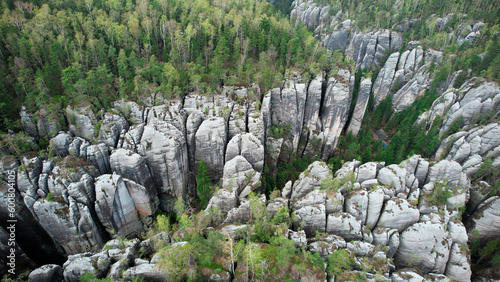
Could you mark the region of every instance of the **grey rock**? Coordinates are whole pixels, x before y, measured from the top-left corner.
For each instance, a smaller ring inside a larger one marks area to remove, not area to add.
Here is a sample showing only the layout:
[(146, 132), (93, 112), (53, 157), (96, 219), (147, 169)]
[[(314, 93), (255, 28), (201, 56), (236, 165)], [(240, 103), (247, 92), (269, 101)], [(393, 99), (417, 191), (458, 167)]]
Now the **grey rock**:
[(271, 218), (275, 216), (278, 212), (286, 208), (288, 208), (288, 200), (280, 197), (277, 197), (277, 198), (270, 200), (268, 204), (266, 209)]
[(91, 164), (81, 159), (72, 156), (68, 156), (55, 164), (51, 172), (48, 176), (47, 181), (47, 187), (50, 193), (51, 193), (55, 196), (62, 196), (67, 203), (67, 187), (69, 187), (70, 183), (76, 182), (80, 182), (83, 175), (87, 174), (92, 177), (95, 177), (99, 175), (98, 170)]
[(97, 117), (91, 110), (90, 106), (86, 107), (78, 108), (73, 109), (70, 105), (66, 109), (66, 115), (69, 122), (69, 129), (73, 135), (83, 138), (88, 141), (92, 141), (95, 136), (94, 130), (96, 125), (98, 121)]
[(449, 259), (447, 264), (445, 273), (449, 278), (455, 281), (471, 281), (472, 272), (470, 262), (470, 255), (468, 250), (468, 246), (466, 244), (454, 243), (451, 248)]
[(307, 206), (320, 205), (320, 204), (325, 205), (326, 197), (327, 193), (325, 191), (321, 190), (313, 190), (303, 197), (299, 199), (295, 202), (293, 204), (293, 209), (296, 210), (300, 209)]
[(291, 230), (290, 229), (288, 235), (290, 239), (291, 241), (292, 239), (295, 243), (295, 246), (298, 248), (304, 248), (307, 244), (307, 239), (306, 234), (303, 229), (296, 232)]
[[(390, 165), (385, 167), (380, 170), (378, 174), (377, 179), (381, 184), (387, 186), (391, 190), (392, 190), (394, 194), (389, 196), (391, 197), (401, 192), (405, 192), (406, 188), (406, 169), (402, 168), (397, 165)], [(388, 189), (385, 189), (385, 190), (387, 194)]]
[(351, 131), (355, 136), (359, 132), (364, 116), (369, 99), (372, 86), (371, 78), (363, 78), (361, 82), (354, 110), (347, 132)]
[(91, 145), (86, 148), (85, 158), (84, 159), (93, 164), (99, 171), (102, 174), (109, 172), (110, 170), (109, 151), (107, 147), (104, 143), (101, 143), (97, 145)]
[(227, 145), (225, 157), (225, 161), (226, 163), (231, 160), (235, 157), (239, 155), (243, 156), (252, 166), (255, 171), (262, 172), (263, 167), (264, 163), (264, 148), (258, 139), (253, 134), (249, 133), (245, 133), (243, 134), (239, 134), (235, 136), (231, 139)]
[(242, 156), (238, 155), (226, 163), (224, 167), (224, 172), (222, 182), (222, 187), (227, 190), (235, 192), (240, 198), (240, 199), (246, 197), (250, 192), (255, 191), (260, 188), (261, 174), (255, 171), (252, 167), (250, 163)]
[(60, 265), (52, 264), (48, 264), (40, 267), (34, 270), (29, 274), (28, 278), (30, 282), (40, 282), (51, 281), (58, 282), (63, 281), (63, 270)]
[(457, 221), (449, 221), (448, 226), (448, 230), (452, 239), (454, 243), (465, 244), (467, 244), (468, 239), (467, 232), (467, 231), (464, 225), (461, 221), (455, 220)]
[(342, 212), (337, 212), (339, 213), (334, 213), (327, 216), (327, 221), (326, 232), (330, 234), (334, 234), (343, 237), (346, 241), (361, 240), (363, 239), (362, 229), (362, 225), (359, 219), (348, 213)]
[(294, 225), (297, 227), (302, 226), (302, 228), (308, 237), (313, 237), (316, 233), (316, 231), (321, 232), (325, 232), (326, 223), (326, 211), (325, 206), (320, 204), (321, 205), (310, 206), (306, 206), (294, 211), (295, 219)]
[(491, 109), (495, 109), (500, 103), (500, 87), (495, 82), (489, 82), (470, 80), (459, 89), (463, 93), (451, 107), (446, 116), (445, 121), (441, 129), (441, 132), (446, 132), (454, 121), (461, 116), (462, 116), (465, 125), (469, 125), (475, 115), (479, 113), (483, 114)]
[(343, 30), (336, 30), (331, 33), (325, 43), (325, 46), (329, 49), (333, 51), (337, 50), (338, 49), (344, 50), (346, 47), (348, 43), (349, 35), (349, 31), (345, 29), (341, 29)]
[(232, 140), (231, 139), (238, 134), (242, 134), (246, 132), (246, 117), (247, 113), (246, 106), (235, 104), (229, 115), (228, 130), (228, 140)]
[(372, 230), (374, 229), (377, 223), (384, 204), (384, 191), (380, 188), (378, 188), (368, 193), (368, 202), (366, 218), (366, 226)]
[(345, 197), (345, 211), (350, 214), (356, 217), (361, 223), (363, 225), (366, 223), (367, 211), (369, 204), (369, 198), (367, 190), (356, 190), (356, 191), (349, 193)]
[(331, 214), (331, 213), (343, 211), (344, 203), (344, 197), (340, 191), (334, 193), (328, 192), (326, 195), (326, 201), (325, 199), (326, 206), (326, 210), (327, 214)]
[(129, 123), (134, 124), (138, 124), (142, 123), (146, 121), (147, 113), (146, 108), (132, 101), (126, 101), (123, 100), (119, 101), (115, 101), (113, 104), (115, 111), (120, 113), (120, 115), (124, 117)]
[(305, 171), (299, 175), (299, 179), (293, 184), (293, 188), (290, 200), (293, 202), (301, 198), (313, 190), (320, 188), (323, 181), (327, 178), (332, 177), (332, 173), (329, 167), (323, 162), (316, 161), (309, 166), (306, 171)]
[(106, 113), (103, 118), (102, 121), (98, 136), (98, 140), (102, 141), (107, 146), (113, 148), (117, 147), (119, 137), (122, 130), (128, 130), (129, 125), (126, 119), (116, 114), (110, 113)]
[(318, 123), (319, 117), (319, 113), (321, 102), (322, 90), (324, 79), (322, 75), (318, 75), (316, 78), (311, 81), (307, 89), (307, 98), (304, 111), (304, 125), (303, 123), (304, 128), (308, 133), (316, 130), (321, 131), (321, 127)]
[(38, 188), (38, 182), (40, 175), (42, 172), (43, 164), (40, 158), (36, 157), (31, 158), (28, 156), (23, 156), (22, 161), (22, 166), (17, 167), (17, 188), (23, 197), (27, 195), (31, 197), (36, 197), (36, 191)]
[(94, 255), (90, 254), (91, 253), (80, 254), (70, 257), (68, 257), (68, 261), (63, 265), (64, 271), (64, 280), (66, 281), (75, 282), (80, 281), (80, 276), (85, 274), (90, 273), (94, 274), (97, 278), (101, 278), (105, 277), (108, 271), (110, 264), (110, 259), (104, 251), (103, 253), (98, 253)]
[(414, 267), (418, 267), (424, 274), (429, 272), (441, 274), (445, 271), (451, 249), (452, 241), (448, 232), (441, 224), (427, 223), (416, 223), (405, 230), (400, 236), (400, 244), (397, 252), (395, 256), (395, 263), (397, 267), (408, 267), (410, 264)]
[(66, 157), (69, 153), (69, 147), (71, 143), (72, 139), (72, 137), (69, 133), (60, 132), (58, 135), (51, 139), (50, 138), (49, 146), (49, 150), (56, 156), (62, 157)]
[(399, 270), (396, 272), (392, 273), (391, 278), (393, 282), (420, 282), (427, 281), (421, 275), (411, 270)]
[[(469, 217), (465, 223), (465, 225), (468, 231), (469, 242), (473, 242), (474, 240), (478, 239), (482, 242), (487, 242), (494, 239), (499, 238), (500, 234), (500, 196), (494, 196), (485, 201), (480, 205), (475, 213), (470, 217)], [(478, 232), (473, 231), (477, 230)]]
[(26, 107), (27, 106), (22, 106), (20, 113), (20, 117), (23, 130), (25, 132), (30, 136), (35, 138), (39, 137), (38, 133), (38, 129), (34, 119), (33, 114), (28, 111)]
[(181, 106), (180, 102), (176, 101), (170, 101), (165, 104), (158, 106), (152, 107), (149, 111), (147, 117), (147, 121), (148, 125), (155, 122), (156, 120), (163, 121), (175, 127), (181, 132), (185, 132), (185, 127), (187, 115), (185, 110)]
[(109, 233), (116, 234), (127, 237), (138, 236), (144, 231), (139, 215), (135, 206), (134, 199), (132, 198), (123, 178), (116, 174), (111, 175), (107, 174), (99, 177), (95, 180), (96, 196), (95, 209), (100, 221), (106, 228)]
[(82, 138), (78, 137), (74, 137), (70, 144), (68, 148), (68, 154), (72, 156), (77, 157), (84, 158), (86, 154), (86, 148), (91, 145), (90, 144), (89, 142)]
[(414, 223), (418, 222), (420, 215), (419, 211), (416, 207), (409, 203), (406, 199), (395, 198), (386, 202), (383, 210), (380, 216), (377, 226), (385, 227), (392, 229), (396, 229), (401, 232)]
[(155, 281), (161, 282), (168, 281), (169, 274), (167, 272), (161, 271), (155, 264), (151, 264), (143, 264), (135, 266), (126, 270), (123, 274), (123, 278), (127, 281), (132, 281), (134, 278), (139, 277), (143, 278), (148, 281), (157, 282)]
[(110, 162), (111, 170), (116, 173), (137, 183), (147, 188), (149, 193), (151, 193), (151, 199), (155, 198), (156, 191), (154, 187), (154, 183), (145, 159), (138, 154), (126, 149), (114, 149), (110, 157)]
[(169, 210), (172, 199), (185, 195), (187, 191), (188, 171), (188, 158), (186, 141), (182, 132), (172, 125), (160, 120), (154, 118), (149, 121), (148, 125), (144, 127), (144, 131), (138, 149), (138, 153), (145, 158), (154, 182), (157, 189), (161, 207), (162, 210)]
[(369, 162), (360, 166), (355, 170), (356, 174), (356, 178), (359, 183), (361, 183), (367, 180), (376, 179), (378, 168), (377, 170), (378, 164), (374, 162)]
[(195, 135), (195, 160), (198, 165), (203, 159), (209, 171), (212, 179), (216, 180), (222, 177), (224, 165), (225, 147), (227, 143), (227, 124), (223, 118), (217, 117), (213, 117), (203, 121)]
[(461, 165), (454, 161), (443, 160), (430, 167), (427, 176), (425, 183), (433, 182), (434, 183), (442, 182), (447, 180), (447, 186), (451, 188), (459, 186), (467, 190), (467, 192), (470, 187), (470, 182), (467, 177), (462, 171)]
[(326, 138), (323, 142), (322, 158), (326, 160), (329, 158), (336, 146), (339, 137), (346, 123), (352, 95), (349, 86), (351, 75), (348, 70), (339, 70), (337, 76), (329, 79), (321, 114), (324, 134)]
[[(225, 189), (219, 189), (215, 194), (210, 200), (205, 210), (205, 214), (209, 216), (213, 216), (218, 217), (219, 213), (223, 220), (229, 211), (233, 208), (237, 206), (238, 200), (237, 195), (233, 191), (229, 191)], [(217, 218), (212, 221), (217, 222)]]
[(130, 126), (128, 131), (122, 136), (119, 142), (119, 145), (121, 145), (121, 148), (128, 149), (135, 152), (138, 152), (139, 147), (144, 130), (145, 126), (145, 124), (136, 124), (131, 126)]
[(373, 86), (374, 104), (376, 106), (385, 99), (391, 90), (393, 84), (395, 79), (395, 74), (397, 67), (399, 56), (399, 52), (391, 54), (387, 60), (384, 66), (380, 71), (377, 77)]
[[(223, 223), (224, 224), (242, 223), (246, 223), (250, 221), (251, 219), (251, 207), (249, 202), (247, 201), (243, 201), (239, 206), (234, 208), (229, 211), (227, 216)], [(263, 204), (262, 201), (261, 204)]]
[(86, 251), (96, 251), (101, 249), (105, 242), (100, 232), (95, 232), (99, 230), (98, 223), (93, 218), (89, 208), (83, 204), (77, 203), (70, 197), (69, 205), (57, 201), (49, 202), (44, 199), (40, 199), (34, 203), (33, 208), (35, 213), (38, 218), (41, 225), (53, 239), (63, 247), (67, 254), (74, 254)]

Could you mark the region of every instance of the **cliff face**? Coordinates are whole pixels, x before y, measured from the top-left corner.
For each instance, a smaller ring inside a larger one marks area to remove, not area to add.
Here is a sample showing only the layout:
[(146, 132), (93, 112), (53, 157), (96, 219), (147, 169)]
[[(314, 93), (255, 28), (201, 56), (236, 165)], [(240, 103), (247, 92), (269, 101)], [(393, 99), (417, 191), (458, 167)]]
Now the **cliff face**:
[[(308, 82), (301, 82), (300, 78), (285, 80), (281, 88), (275, 88), (262, 97), (262, 104), (251, 104), (242, 99), (237, 103), (223, 96), (206, 97), (193, 94), (187, 96), (184, 101), (169, 101), (163, 106), (140, 106), (133, 102), (116, 102), (113, 116), (104, 114), (97, 134), (89, 140), (86, 131), (60, 132), (50, 140), (50, 150), (60, 158), (55, 161), (26, 155), (22, 160), (23, 164), (16, 170), (18, 189), (28, 210), (66, 255), (91, 252), (105, 261), (111, 256), (100, 251), (110, 236), (136, 237), (149, 228), (153, 214), (159, 209), (172, 210), (176, 198), (194, 196), (198, 162), (205, 161), (212, 180), (220, 180), (221, 187), (211, 199), (205, 212), (209, 214), (216, 210), (219, 217), (213, 224), (244, 223), (251, 219), (248, 193), (260, 191), (264, 164), (273, 172), (280, 161), (288, 161), (291, 156), (316, 155), (328, 160), (344, 128), (358, 131), (372, 88), (375, 101), (380, 101), (394, 82), (398, 72), (404, 77), (406, 69), (417, 83), (419, 74), (414, 67), (418, 58), (439, 58), (435, 54), (425, 53), (417, 46), (409, 52), (391, 54), (372, 87), (372, 79), (362, 78), (350, 123), (347, 123), (354, 79), (348, 70), (339, 70), (335, 77), (319, 76)], [(471, 179), (486, 165), (498, 170), (500, 146), (498, 122), (485, 125), (475, 125), (477, 115), (498, 111), (500, 87), (495, 83), (472, 78), (459, 89), (449, 87), (418, 120), (428, 128), (437, 116), (443, 116), (441, 132), (446, 132), (459, 116), (467, 127), (444, 140), (436, 154), (436, 164), (415, 155), (398, 165), (388, 165), (378, 162), (361, 163), (357, 161), (347, 162), (339, 171), (332, 171), (325, 163), (318, 161), (310, 165), (295, 182), (289, 182), (278, 197), (268, 201), (264, 196), (260, 201), (272, 215), (282, 207), (288, 207), (294, 219), (294, 227), (305, 232), (299, 236), (290, 229), (289, 236), (305, 243), (311, 251), (328, 252), (317, 246), (319, 242), (304, 239), (314, 236), (318, 230), (343, 241), (325, 239), (324, 243), (351, 250), (359, 261), (366, 259), (362, 248), (386, 247), (383, 257), (394, 258), (394, 265), (388, 264), (385, 269), (386, 277), (396, 278), (403, 274), (388, 270), (417, 266), (424, 275), (445, 275), (458, 281), (468, 281), (471, 273), (466, 243), (477, 239), (486, 242), (499, 236), (498, 196), (494, 196), (488, 183), (471, 185)], [(130, 264), (129, 274), (149, 277), (154, 271), (138, 264)], [(84, 256), (80, 258), (71, 257), (64, 269), (64, 276), (69, 276), (77, 261), (94, 259)], [(401, 100), (411, 104), (415, 96), (402, 87)], [(442, 202), (435, 200), (444, 188), (452, 194)], [(103, 269), (86, 269), (96, 273), (109, 273), (118, 266)], [(427, 63), (420, 67), (421, 73), (426, 73)], [(67, 109), (79, 113), (85, 109)], [(395, 109), (404, 104), (395, 102)]]

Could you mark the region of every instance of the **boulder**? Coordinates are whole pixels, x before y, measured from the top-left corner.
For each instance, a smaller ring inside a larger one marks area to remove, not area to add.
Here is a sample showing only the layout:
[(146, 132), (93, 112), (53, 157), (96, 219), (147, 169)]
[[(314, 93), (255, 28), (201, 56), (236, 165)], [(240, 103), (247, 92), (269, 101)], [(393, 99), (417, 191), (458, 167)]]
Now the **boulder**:
[(470, 256), (467, 244), (454, 243), (451, 248), (448, 262), (446, 268), (445, 274), (454, 281), (471, 281), (472, 271), (471, 272)]
[(491, 240), (498, 239), (500, 236), (500, 196), (493, 196), (485, 201), (479, 206), (474, 214), (466, 220), (465, 225), (467, 229), (469, 240), (469, 242), (473, 242), (478, 239), (483, 243), (485, 243)]
[(409, 267), (418, 267), (424, 274), (429, 272), (441, 274), (445, 271), (451, 249), (452, 241), (449, 232), (444, 228), (442, 224), (427, 222), (416, 223), (404, 230), (399, 237), (400, 242), (399, 247), (395, 255), (395, 263), (398, 268)]
[(264, 162), (264, 148), (257, 137), (250, 133), (236, 134), (228, 143), (225, 155), (225, 161), (226, 163), (231, 160), (235, 157), (239, 155), (243, 157), (252, 165), (253, 169), (261, 173), (263, 168)]
[(78, 108), (73, 108), (69, 105), (66, 109), (66, 116), (69, 123), (69, 128), (70, 132), (74, 135), (82, 138), (90, 142), (94, 139), (95, 135), (95, 128), (98, 121), (97, 117), (92, 111), (90, 106)]
[(195, 136), (195, 160), (197, 165), (202, 159), (205, 163), (211, 175), (211, 179), (215, 180), (220, 179), (223, 175), (225, 149), (227, 142), (227, 124), (224, 118), (218, 117), (211, 117), (211, 118), (204, 120), (198, 129)]
[[(118, 234), (125, 237), (130, 237), (139, 236), (144, 230), (132, 196), (123, 178), (116, 174), (106, 174), (98, 177), (95, 182), (96, 196), (95, 209), (100, 221), (106, 228), (109, 233), (114, 234)], [(145, 213), (151, 215), (152, 210), (150, 209)]]
[(173, 203), (177, 197), (185, 196), (187, 189), (188, 173), (189, 171), (187, 149), (186, 141), (182, 132), (172, 125), (163, 121), (152, 118), (145, 127), (138, 148), (138, 153), (145, 158), (157, 190), (162, 210), (172, 210)]
[(301, 198), (313, 190), (320, 188), (323, 181), (327, 178), (332, 177), (332, 173), (329, 167), (323, 162), (317, 161), (309, 165), (307, 169), (299, 175), (299, 179), (293, 184), (291, 198), (289, 199), (293, 202)]
[(29, 274), (28, 278), (30, 282), (40, 282), (51, 281), (58, 282), (63, 281), (63, 270), (60, 265), (52, 264), (48, 264), (40, 267), (34, 270)]
[(116, 148), (120, 134), (124, 130), (128, 130), (129, 125), (126, 119), (116, 114), (110, 113), (106, 113), (101, 121), (101, 124), (98, 136), (98, 140), (102, 141), (105, 145), (112, 148)]
[(297, 228), (302, 227), (308, 237), (313, 237), (316, 235), (316, 231), (319, 232), (325, 232), (326, 223), (326, 211), (325, 206), (320, 204), (321, 205), (310, 206), (306, 206), (294, 211), (295, 220), (294, 225)]
[(242, 156), (238, 155), (229, 161), (224, 165), (224, 172), (223, 176), (222, 187), (227, 190), (233, 191), (241, 198), (246, 197), (250, 192), (255, 191), (260, 188), (261, 174), (255, 171), (252, 167), (250, 163)]
[(48, 201), (44, 199), (40, 199), (34, 203), (33, 208), (35, 213), (38, 218), (41, 225), (53, 239), (55, 241), (62, 246), (67, 254), (74, 254), (89, 251), (97, 251), (101, 249), (105, 242), (104, 235), (101, 234), (99, 224), (97, 220), (93, 218), (91, 211), (88, 207), (80, 203), (75, 202), (70, 196), (69, 201), (69, 205), (64, 202), (61, 197), (55, 197), (55, 201)]
[(110, 168), (109, 153), (109, 151), (107, 147), (104, 143), (101, 143), (97, 145), (91, 145), (86, 148), (85, 158), (84, 159), (93, 164), (99, 171), (102, 174), (109, 172)]
[(159, 282), (163, 282), (168, 281), (169, 274), (166, 272), (161, 270), (154, 264), (145, 263), (147, 264), (141, 264), (130, 268), (126, 270), (123, 274), (123, 278), (126, 280), (132, 280), (138, 277), (145, 279), (146, 281)]
[(346, 212), (356, 217), (361, 223), (363, 225), (366, 223), (367, 211), (369, 204), (369, 198), (367, 190), (357, 190), (347, 194), (345, 197), (344, 207)]
[(60, 132), (58, 135), (51, 139), (50, 138), (49, 146), (49, 150), (56, 156), (62, 157), (62, 158), (66, 157), (69, 153), (69, 147), (72, 141), (72, 136), (69, 134), (64, 132)]
[(64, 271), (64, 281), (72, 282), (76, 282), (80, 281), (80, 276), (85, 274), (90, 273), (94, 275), (99, 279), (105, 277), (108, 271), (110, 264), (110, 260), (108, 255), (104, 252), (92, 255), (91, 253), (78, 254), (73, 256), (68, 257), (68, 261), (63, 265)]
[(401, 232), (414, 223), (418, 222), (420, 215), (419, 210), (406, 199), (396, 198), (388, 200), (385, 204), (377, 225), (378, 226), (384, 227), (392, 229), (396, 229)]
[(348, 213), (342, 212), (337, 212), (339, 213), (334, 213), (327, 216), (326, 233), (337, 235), (343, 237), (346, 241), (361, 240), (363, 239), (362, 229), (362, 225), (359, 219)]

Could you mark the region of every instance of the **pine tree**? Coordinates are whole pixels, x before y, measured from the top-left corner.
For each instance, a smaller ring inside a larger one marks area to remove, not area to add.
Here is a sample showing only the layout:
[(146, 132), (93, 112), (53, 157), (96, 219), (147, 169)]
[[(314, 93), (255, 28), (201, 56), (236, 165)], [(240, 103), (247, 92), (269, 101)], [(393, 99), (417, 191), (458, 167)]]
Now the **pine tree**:
[(200, 201), (201, 208), (205, 208), (212, 195), (212, 191), (211, 182), (209, 175), (209, 173), (204, 161), (202, 159), (201, 161), (198, 168), (197, 179), (197, 189), (198, 197)]

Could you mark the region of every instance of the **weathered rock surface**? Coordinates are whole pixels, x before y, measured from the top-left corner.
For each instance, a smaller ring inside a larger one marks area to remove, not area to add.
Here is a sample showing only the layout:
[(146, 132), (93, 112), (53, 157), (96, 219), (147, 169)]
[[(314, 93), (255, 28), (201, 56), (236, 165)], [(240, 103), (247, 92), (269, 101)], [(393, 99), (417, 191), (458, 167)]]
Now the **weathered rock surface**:
[(203, 160), (206, 164), (212, 179), (220, 179), (223, 174), (225, 151), (227, 140), (227, 124), (224, 118), (218, 117), (211, 117), (211, 118), (204, 120), (198, 129), (195, 136), (195, 160), (197, 165)]
[(354, 110), (347, 132), (351, 131), (355, 136), (359, 132), (366, 110), (368, 103), (372, 86), (371, 78), (363, 78), (361, 81), (358, 93)]
[(139, 201), (140, 208), (146, 216), (152, 215), (153, 210), (150, 202), (143, 199), (146, 197), (139, 197), (139, 189), (130, 190), (136, 193), (130, 192), (123, 178), (116, 174), (106, 174), (98, 177), (95, 182), (96, 196), (95, 209), (100, 221), (106, 228), (109, 233), (116, 234), (126, 237), (131, 237), (140, 235), (144, 230), (139, 214), (136, 207), (134, 200)]
[(332, 177), (332, 172), (328, 166), (323, 162), (316, 161), (310, 165), (305, 172), (301, 173), (298, 180), (293, 184), (292, 193), (290, 199), (293, 202), (301, 198), (306, 195), (313, 190), (320, 188), (323, 181), (327, 178)]
[(231, 190), (237, 194), (240, 199), (244, 198), (251, 192), (253, 192), (260, 188), (261, 180), (261, 174), (255, 171), (252, 167), (250, 163), (243, 157), (238, 155), (226, 163), (224, 167), (224, 170), (222, 186), (224, 189)]
[(188, 159), (186, 141), (182, 132), (172, 125), (158, 119), (152, 118), (145, 127), (138, 148), (138, 153), (145, 158), (157, 190), (162, 210), (169, 210), (170, 200), (180, 196), (184, 196), (187, 192), (188, 170)]
[(119, 137), (122, 130), (128, 131), (129, 125), (126, 119), (116, 114), (110, 113), (106, 113), (103, 118), (101, 122), (102, 122), (97, 138), (109, 147), (114, 148), (117, 146)]
[(399, 247), (395, 257), (396, 266), (401, 267), (409, 266), (418, 267), (424, 273), (444, 273), (449, 256), (452, 244), (451, 238), (447, 230), (440, 224), (427, 222), (425, 223), (416, 223), (401, 233)]
[(48, 264), (40, 267), (34, 270), (30, 273), (28, 278), (30, 282), (40, 282), (51, 281), (58, 282), (63, 281), (63, 270), (60, 265), (52, 264)]
[(225, 156), (225, 162), (227, 163), (235, 157), (239, 155), (243, 157), (252, 165), (253, 169), (261, 173), (264, 165), (264, 148), (258, 139), (253, 134), (249, 133), (245, 133), (243, 134), (239, 134), (235, 136), (231, 139), (227, 145)]
[(105, 241), (103, 236), (100, 232), (96, 232), (99, 228), (98, 224), (91, 214), (89, 207), (77, 202), (70, 197), (69, 204), (63, 202), (61, 197), (56, 197), (56, 201), (48, 201), (44, 199), (40, 199), (34, 203), (33, 208), (35, 213), (38, 218), (41, 225), (54, 240), (63, 247), (67, 254), (74, 254), (89, 251), (97, 251), (104, 245)]
[(354, 80), (349, 71), (341, 69), (335, 77), (329, 79), (322, 109), (321, 114), (324, 134), (326, 138), (323, 141), (322, 159), (326, 160), (329, 158), (336, 146), (339, 137), (347, 121), (352, 94), (352, 92), (349, 87), (351, 79)]
[(81, 108), (77, 108), (73, 109), (70, 105), (66, 109), (66, 115), (69, 122), (69, 129), (73, 135), (83, 138), (88, 141), (92, 141), (95, 136), (95, 127), (98, 121), (97, 117), (92, 111), (90, 107)]

